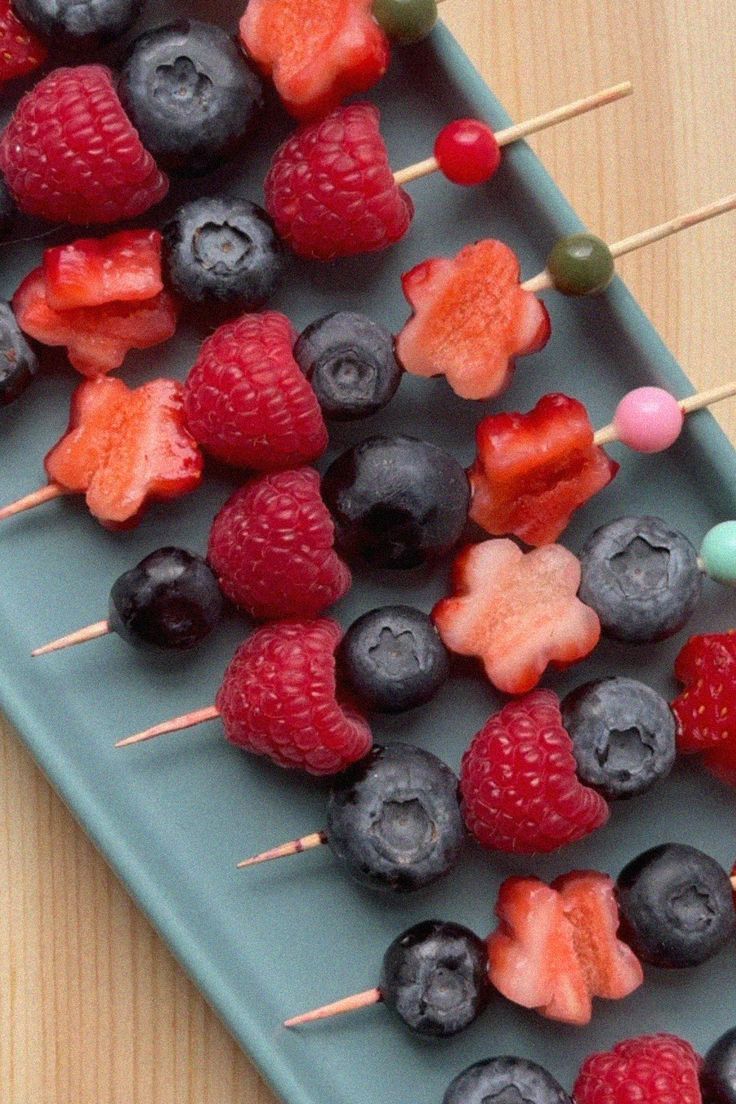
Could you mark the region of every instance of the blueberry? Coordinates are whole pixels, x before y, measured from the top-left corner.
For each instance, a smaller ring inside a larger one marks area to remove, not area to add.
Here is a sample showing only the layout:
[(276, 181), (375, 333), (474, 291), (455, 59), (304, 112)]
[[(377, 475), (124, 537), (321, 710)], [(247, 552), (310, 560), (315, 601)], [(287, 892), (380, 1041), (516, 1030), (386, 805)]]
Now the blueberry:
[(26, 390), (38, 368), (36, 356), (19, 327), (9, 303), (0, 300), (0, 406), (6, 406), (13, 402)]
[(465, 836), (458, 798), (458, 779), (444, 763), (429, 752), (409, 745), (396, 744), (390, 747), (375, 746), (366, 758), (343, 773), (334, 784), (328, 801), (326, 834), (331, 850), (357, 880), (372, 887), (401, 892), (413, 891), (433, 883), (451, 869), (459, 855)]
[(581, 554), (582, 579), (579, 594), (582, 601), (595, 610), (601, 621), (603, 632), (610, 637), (633, 643), (651, 642), (667, 638), (680, 630), (691, 616), (699, 600), (702, 582), (695, 549), (683, 534), (672, 529), (658, 517), (621, 517), (596, 530), (588, 540)]
[(258, 310), (272, 297), (281, 281), (284, 267), (284, 249), (268, 214), (254, 203), (234, 198), (200, 198), (184, 205), (163, 228), (165, 270), (169, 284), (184, 299), (197, 306), (222, 306), (239, 310)]
[(409, 928), (390, 945), (384, 957), (379, 988), (383, 1001), (398, 1014), (408, 1027), (422, 1035), (437, 1037), (448, 1037), (461, 1031), (472, 1023), (487, 1005), (490, 995), (490, 985), (487, 975), (487, 956), (485, 943), (470, 930), (456, 923), (429, 920)]
[(698, 965), (715, 955), (736, 933), (733, 893), (728, 875), (714, 859), (689, 845), (665, 844), (646, 851), (626, 866), (618, 878), (617, 890), (622, 920), (622, 936), (642, 961), (664, 968), (681, 968)]
[(611, 677), (586, 683), (568, 695), (562, 702), (563, 723), (571, 738), (580, 780), (611, 800), (632, 797), (643, 793), (671, 771), (676, 755), (676, 729), (674, 717), (667, 701), (649, 687), (631, 678)]
[(331, 464), (322, 481), (322, 496), (335, 521), (337, 546), (349, 557), (376, 567), (409, 569), (439, 559), (448, 553), (460, 538), (466, 521), (470, 497), (467, 476), (458, 461), (434, 445), (406, 436), (374, 436), (348, 449)]
[(429, 615), (410, 606), (390, 605), (369, 611), (357, 619), (346, 632), (338, 651), (339, 670), (344, 683), (355, 695), (365, 709), (371, 712), (397, 713), (414, 708), (430, 700), (447, 679), (449, 672), (449, 656)]
[(13, 6), (21, 21), (32, 30), (51, 41), (52, 45), (68, 49), (89, 50), (124, 33), (133, 23), (141, 12), (144, 0), (86, 0), (74, 2), (70, 0), (13, 0)]
[(337, 420), (354, 420), (372, 415), (387, 405), (394, 395), (402, 378), (403, 370), (395, 355), (393, 336), (384, 328), (361, 314), (345, 311), (330, 314), (310, 324), (302, 333), (294, 349), (294, 357), (311, 383), (325, 417)]
[(217, 624), (223, 610), (223, 599), (215, 575), (201, 557), (180, 548), (164, 547), (152, 553), (118, 578), (111, 589), (108, 617), (110, 628), (131, 644), (152, 646), (156, 648), (183, 650), (193, 647), (207, 637)]
[(146, 32), (136, 39), (121, 74), (118, 91), (124, 107), (138, 131), (145, 147), (166, 170), (187, 175), (198, 175), (216, 167), (238, 150), (263, 106), (262, 84), (234, 42), (221, 27), (199, 21), (183, 19)]
[(732, 1028), (719, 1038), (706, 1054), (700, 1075), (701, 1087), (705, 1104), (736, 1104), (736, 1028)]
[(571, 1099), (558, 1083), (544, 1068), (533, 1062), (518, 1057), (502, 1056), (477, 1062), (460, 1073), (450, 1084), (443, 1098), (442, 1104), (572, 1104)]

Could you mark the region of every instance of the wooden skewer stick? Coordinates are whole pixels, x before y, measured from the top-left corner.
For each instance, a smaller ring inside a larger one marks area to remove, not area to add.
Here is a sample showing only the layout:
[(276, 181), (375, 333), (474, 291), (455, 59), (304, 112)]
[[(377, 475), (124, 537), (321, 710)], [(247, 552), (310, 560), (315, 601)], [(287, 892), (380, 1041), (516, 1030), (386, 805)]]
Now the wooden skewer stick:
[(241, 861), (237, 863), (237, 869), (241, 869), (264, 862), (294, 855), (327, 844), (327, 834), (323, 831), (318, 831), (280, 845)]
[[(609, 246), (612, 256), (616, 258), (715, 217), (736, 208), (736, 192), (684, 215), (679, 216), (659, 225), (637, 233)], [(521, 284), (522, 288), (529, 291), (536, 292), (553, 287), (553, 280), (546, 269)]]
[(30, 653), (33, 658), (89, 641), (110, 633), (112, 631), (107, 620), (101, 620), (35, 649)]
[[(591, 95), (554, 109), (517, 124), (512, 125), (496, 133), (496, 140), (500, 148), (504, 146), (557, 124), (632, 94), (634, 85), (627, 81), (607, 88)], [(399, 185), (404, 185), (439, 170), (439, 164), (435, 156), (429, 158), (397, 171), (393, 174), (395, 182)]]
[(383, 998), (378, 988), (372, 988), (291, 1018), (284, 1021), (283, 1026), (289, 1028), (302, 1024), (350, 1012), (381, 1002)]
[(145, 741), (164, 734), (185, 729), (219, 717), (219, 711), (216, 706), (212, 705), (168, 720), (117, 742), (114, 747), (122, 747)]
[(29, 510), (70, 492), (55, 483), (50, 483), (0, 509), (0, 521), (22, 512)]
[[(686, 397), (678, 402), (684, 415), (707, 407), (725, 399), (736, 395), (736, 379), (726, 384)], [(594, 444), (598, 446), (609, 444), (618, 440), (618, 433), (614, 423), (610, 423), (596, 432), (594, 436)]]

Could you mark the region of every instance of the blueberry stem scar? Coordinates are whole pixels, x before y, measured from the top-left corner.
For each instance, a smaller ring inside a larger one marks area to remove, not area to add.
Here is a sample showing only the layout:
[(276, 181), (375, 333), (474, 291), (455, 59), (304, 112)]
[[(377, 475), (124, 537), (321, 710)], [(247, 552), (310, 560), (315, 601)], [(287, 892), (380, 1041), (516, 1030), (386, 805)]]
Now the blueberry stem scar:
[(293, 1017), (284, 1021), (283, 1026), (289, 1028), (308, 1022), (331, 1017), (337, 1015), (354, 1011), (381, 1002), (383, 998), (378, 988), (372, 988), (365, 991), (343, 998), (339, 1000)]
[(46, 644), (35, 649), (31, 653), (32, 657), (36, 657), (95, 639), (111, 632), (108, 620), (101, 620)]
[[(495, 135), (498, 146), (504, 146), (545, 129), (556, 124), (627, 96), (633, 92), (633, 85), (627, 81), (608, 88), (501, 130)], [(431, 157), (393, 173), (395, 183), (400, 186), (439, 170), (439, 163), (435, 157)]]
[(323, 831), (318, 831), (287, 842), (241, 861), (237, 863), (237, 868), (241, 869), (264, 862), (292, 855), (327, 844), (327, 834)]
[[(689, 396), (679, 401), (680, 410), (686, 414), (699, 410), (736, 395), (736, 379), (724, 384)], [(597, 446), (608, 444), (618, 440), (618, 433), (613, 422), (595, 432), (593, 443)]]
[(219, 717), (219, 711), (216, 706), (212, 705), (190, 712), (168, 720), (116, 742), (115, 747), (122, 747), (145, 741), (164, 734), (182, 730)]

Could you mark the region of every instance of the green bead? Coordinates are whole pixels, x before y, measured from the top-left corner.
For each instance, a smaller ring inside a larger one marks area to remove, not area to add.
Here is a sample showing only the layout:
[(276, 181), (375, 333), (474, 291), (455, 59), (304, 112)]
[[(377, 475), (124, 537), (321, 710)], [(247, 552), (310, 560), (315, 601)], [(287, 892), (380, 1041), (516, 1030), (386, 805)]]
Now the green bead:
[(411, 45), (427, 37), (438, 19), (437, 0), (374, 0), (373, 15), (391, 41), (400, 45)]
[(707, 533), (701, 545), (700, 556), (706, 574), (715, 580), (725, 584), (736, 585), (736, 521), (732, 520), (718, 524)]
[(607, 287), (614, 275), (614, 260), (609, 248), (600, 238), (588, 233), (579, 233), (560, 239), (555, 245), (548, 258), (546, 267), (556, 289), (566, 295), (577, 296), (598, 293)]

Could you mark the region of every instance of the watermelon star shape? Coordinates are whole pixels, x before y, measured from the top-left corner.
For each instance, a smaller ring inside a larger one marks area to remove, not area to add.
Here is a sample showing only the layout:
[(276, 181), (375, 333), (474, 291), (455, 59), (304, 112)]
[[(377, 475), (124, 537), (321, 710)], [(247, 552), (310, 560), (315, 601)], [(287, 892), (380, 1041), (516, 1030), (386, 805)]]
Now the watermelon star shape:
[(444, 644), (456, 654), (477, 657), (482, 661), (488, 678), (497, 689), (507, 694), (521, 694), (535, 688), (549, 664), (563, 668), (587, 656), (599, 641), (601, 629), (597, 613), (577, 598), (581, 572), (579, 559), (561, 545), (551, 544), (525, 553), (510, 539), (496, 539), (469, 546), (460, 552), (453, 567), (453, 586), (456, 593), (439, 601), (431, 614)]
[(529, 545), (538, 546), (556, 541), (569, 523), (573, 512), (612, 481), (620, 467), (594, 441), (594, 433), (585, 405), (562, 393), (544, 395), (529, 413), (504, 413), (489, 415), (480, 422), (476, 431), (476, 459), (468, 473), (472, 491), (470, 518), (493, 536), (515, 535)]
[(534, 294), (520, 287), (520, 264), (514, 252), (502, 242), (489, 239), (465, 247), (453, 258), (433, 258), (421, 263), (402, 277), (403, 291), (414, 312), (397, 338), (398, 358), (409, 373), (424, 377), (445, 376), (452, 389), (462, 398), (487, 399), (500, 394), (511, 382), (515, 357), (537, 351), (545, 345), (551, 332), (548, 311)]
[(131, 390), (117, 378), (96, 377), (79, 386), (73, 396), (68, 430), (45, 458), (45, 468), (50, 481), (66, 493), (84, 493), (91, 513), (107, 528), (127, 528), (136, 524), (143, 509), (150, 500), (175, 498), (195, 489), (202, 480), (203, 458), (198, 446), (187, 430), (184, 412), (182, 383), (168, 379), (157, 379)]

